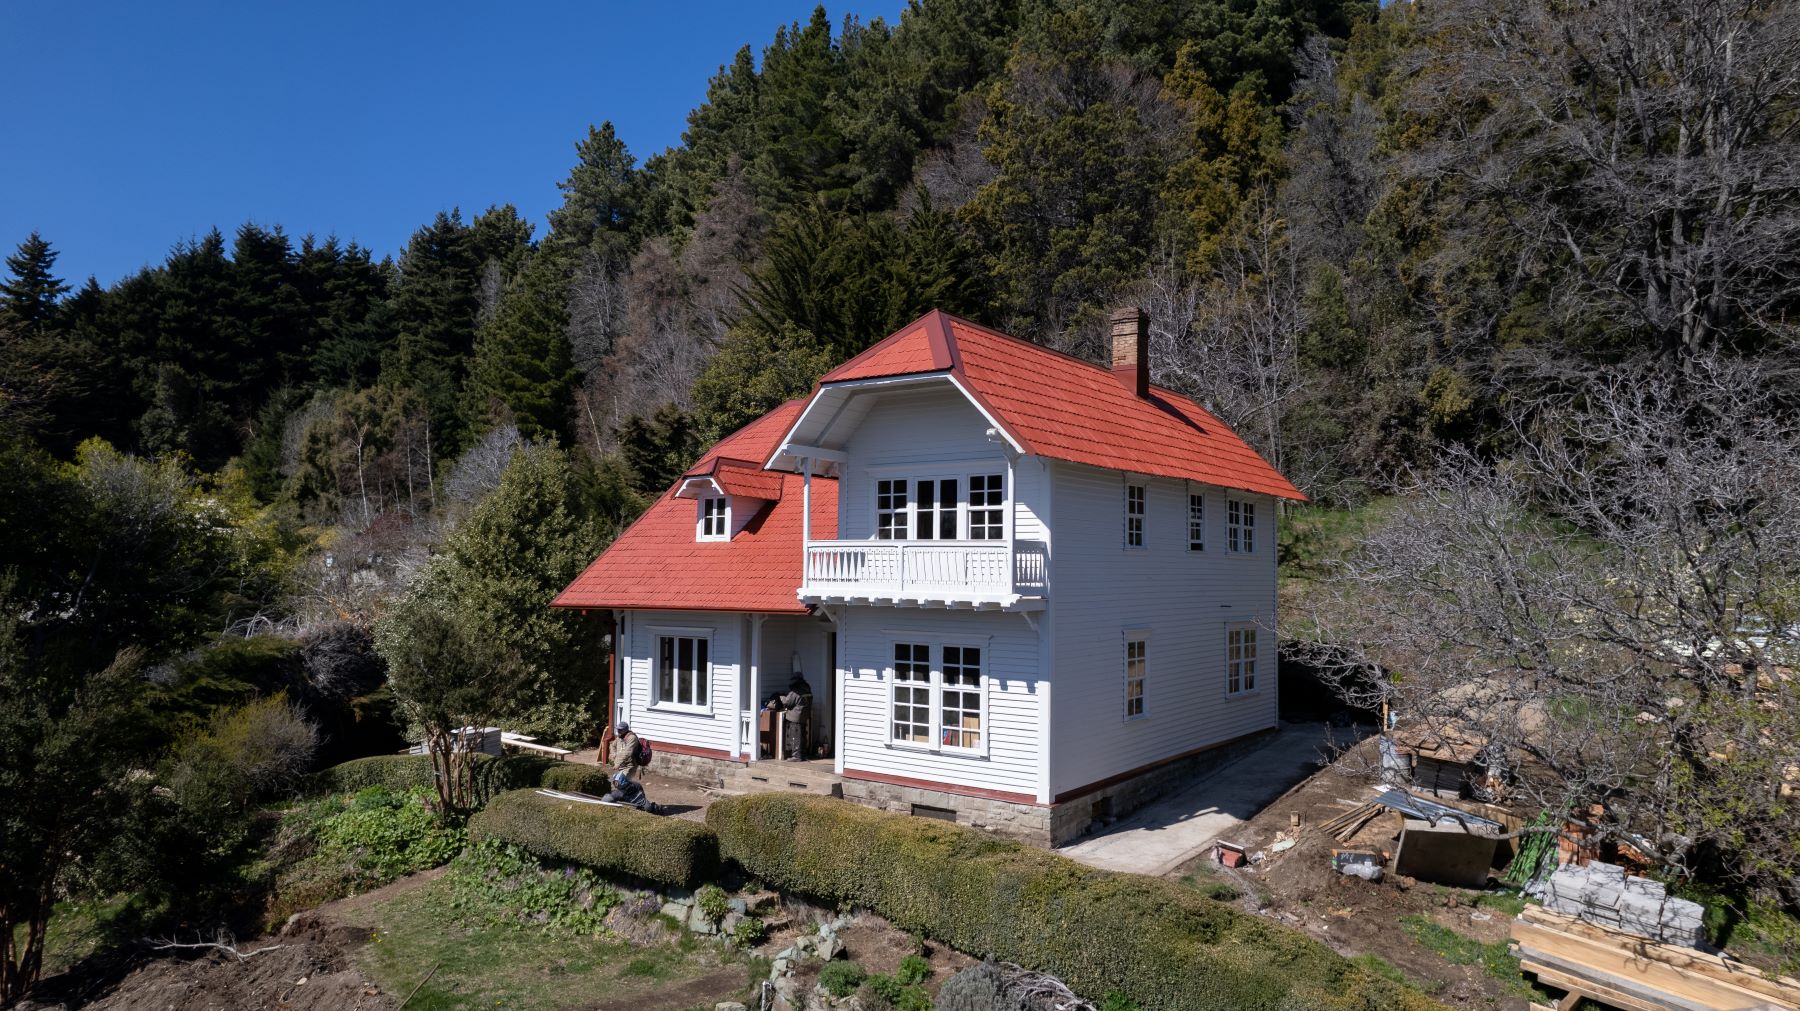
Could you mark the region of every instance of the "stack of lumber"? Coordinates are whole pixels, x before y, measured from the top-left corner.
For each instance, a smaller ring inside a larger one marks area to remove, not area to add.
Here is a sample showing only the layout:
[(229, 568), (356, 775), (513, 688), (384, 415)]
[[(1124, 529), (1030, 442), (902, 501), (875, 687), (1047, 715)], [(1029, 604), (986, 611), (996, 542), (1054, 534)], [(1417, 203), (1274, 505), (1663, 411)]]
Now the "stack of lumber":
[(1570, 1008), (1583, 997), (1606, 1006), (1631, 1011), (1737, 1011), (1768, 1008), (1800, 1011), (1800, 980), (1770, 976), (1741, 963), (1690, 948), (1660, 943), (1586, 922), (1575, 917), (1539, 907), (1528, 907), (1511, 925), (1523, 971), (1535, 974), (1540, 983), (1568, 992), (1558, 1008)]
[(1386, 809), (1375, 802), (1366, 802), (1318, 826), (1320, 830), (1325, 832), (1341, 843), (1346, 843)]

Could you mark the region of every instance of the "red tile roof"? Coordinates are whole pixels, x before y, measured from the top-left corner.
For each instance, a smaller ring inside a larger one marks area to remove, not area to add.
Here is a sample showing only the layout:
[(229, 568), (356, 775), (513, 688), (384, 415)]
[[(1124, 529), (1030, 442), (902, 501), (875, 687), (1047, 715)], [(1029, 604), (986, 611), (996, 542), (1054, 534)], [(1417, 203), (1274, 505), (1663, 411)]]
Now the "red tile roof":
[(942, 372), (957, 377), (970, 394), (1029, 454), (1145, 475), (1187, 479), (1222, 487), (1303, 500), (1304, 495), (1213, 414), (1188, 397), (1152, 385), (1148, 399), (1135, 396), (1109, 370), (934, 310), (826, 375), (820, 383)]
[[(552, 602), (553, 606), (573, 608), (704, 610), (763, 612), (805, 612), (794, 594), (802, 579), (802, 479), (796, 475), (767, 472), (744, 460), (765, 460), (805, 404), (800, 399), (782, 405), (717, 444), (688, 474), (722, 475), (729, 491), (735, 486), (769, 502), (728, 541), (696, 542), (696, 503), (667, 491)], [(829, 539), (836, 535), (837, 481), (814, 477), (812, 488), (814, 538)]]
[(782, 497), (783, 481), (781, 474), (765, 470), (758, 462), (712, 456), (703, 469), (690, 470), (684, 477), (709, 477), (727, 494), (768, 501), (776, 501)]

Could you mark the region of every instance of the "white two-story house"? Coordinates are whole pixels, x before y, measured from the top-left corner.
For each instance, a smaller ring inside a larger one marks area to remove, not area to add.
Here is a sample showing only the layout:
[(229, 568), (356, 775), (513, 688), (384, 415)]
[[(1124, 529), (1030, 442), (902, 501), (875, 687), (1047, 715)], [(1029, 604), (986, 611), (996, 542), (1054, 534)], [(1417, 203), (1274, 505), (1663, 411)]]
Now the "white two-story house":
[(826, 375), (809, 397), (786, 404), (720, 442), (555, 600), (556, 606), (611, 613), (617, 646), (610, 681), (613, 715), (656, 744), (659, 764), (711, 772), (780, 760), (762, 704), (793, 689), (809, 702), (802, 722), (784, 726), (788, 749), (839, 778), (844, 797), (886, 808), (974, 823), (1045, 845), (1079, 836), (1097, 816), (1121, 814), (1217, 758), (1225, 746), (1276, 727), (1276, 500), (1303, 496), (1221, 421), (1195, 402), (1148, 383), (1145, 320), (1130, 309), (1114, 316), (1111, 371), (934, 311)]

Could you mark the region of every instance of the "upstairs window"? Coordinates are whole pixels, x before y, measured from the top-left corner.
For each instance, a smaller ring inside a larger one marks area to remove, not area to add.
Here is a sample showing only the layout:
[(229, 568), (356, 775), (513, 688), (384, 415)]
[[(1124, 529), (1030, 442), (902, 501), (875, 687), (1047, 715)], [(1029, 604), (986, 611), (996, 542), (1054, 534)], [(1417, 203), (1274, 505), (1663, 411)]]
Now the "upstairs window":
[(1254, 552), (1255, 512), (1253, 503), (1228, 500), (1227, 507), (1227, 550), (1234, 553), (1249, 553)]
[(1144, 485), (1129, 484), (1125, 485), (1125, 547), (1130, 548), (1144, 548), (1144, 529), (1146, 490)]
[(976, 540), (998, 540), (1004, 537), (1003, 511), (1004, 491), (1004, 475), (994, 474), (990, 475), (972, 475), (969, 479), (969, 538)]
[(915, 537), (920, 540), (952, 540), (957, 538), (958, 516), (960, 505), (957, 479), (921, 480), (916, 483), (915, 516), (916, 520)]
[(1205, 547), (1205, 499), (1203, 494), (1189, 494), (1188, 499), (1188, 545), (1190, 551), (1203, 551)]
[(699, 521), (698, 540), (723, 540), (729, 537), (729, 500), (721, 496), (702, 498), (699, 502)]
[(659, 637), (659, 649), (655, 703), (684, 707), (705, 708), (708, 704), (708, 686), (710, 677), (709, 656), (710, 642), (708, 638), (696, 636), (664, 635)]
[(909, 522), (908, 495), (908, 483), (905, 479), (893, 480), (882, 479), (877, 482), (876, 493), (876, 538), (881, 539), (906, 539)]
[(1256, 687), (1257, 629), (1254, 625), (1244, 624), (1227, 626), (1227, 694), (1234, 695), (1254, 691)]
[(1147, 676), (1147, 639), (1141, 636), (1127, 637), (1125, 644), (1125, 719), (1134, 719), (1144, 716), (1146, 707), (1145, 693)]

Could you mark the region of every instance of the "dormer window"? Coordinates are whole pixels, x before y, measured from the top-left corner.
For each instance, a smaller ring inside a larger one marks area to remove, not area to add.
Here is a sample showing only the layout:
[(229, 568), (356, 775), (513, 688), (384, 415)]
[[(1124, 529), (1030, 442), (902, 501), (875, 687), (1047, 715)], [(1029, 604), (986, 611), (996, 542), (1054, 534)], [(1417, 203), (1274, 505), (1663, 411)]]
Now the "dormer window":
[(700, 499), (698, 504), (699, 512), (697, 540), (704, 541), (720, 541), (728, 539), (730, 530), (729, 499), (723, 496), (711, 496)]

